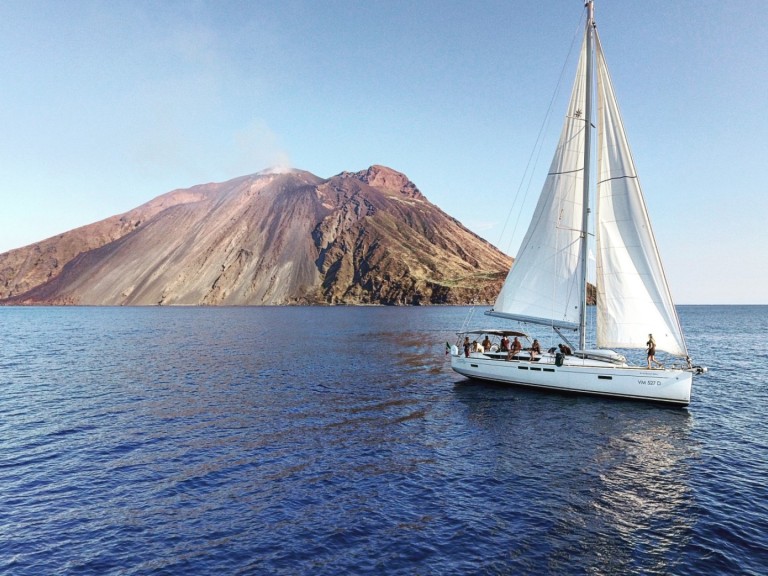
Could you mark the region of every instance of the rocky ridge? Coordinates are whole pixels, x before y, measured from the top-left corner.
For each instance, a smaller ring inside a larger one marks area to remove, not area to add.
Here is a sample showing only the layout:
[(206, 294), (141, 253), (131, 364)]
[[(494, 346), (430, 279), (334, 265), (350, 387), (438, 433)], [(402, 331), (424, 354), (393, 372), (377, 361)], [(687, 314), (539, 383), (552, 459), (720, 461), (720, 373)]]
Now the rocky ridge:
[(0, 304), (147, 305), (412, 304), (492, 303), (512, 260), (431, 203), (405, 175), (380, 165), (358, 172), (343, 172), (326, 180), (302, 170), (259, 173), (230, 180), (169, 192), (131, 211), (59, 235), (0, 255)]

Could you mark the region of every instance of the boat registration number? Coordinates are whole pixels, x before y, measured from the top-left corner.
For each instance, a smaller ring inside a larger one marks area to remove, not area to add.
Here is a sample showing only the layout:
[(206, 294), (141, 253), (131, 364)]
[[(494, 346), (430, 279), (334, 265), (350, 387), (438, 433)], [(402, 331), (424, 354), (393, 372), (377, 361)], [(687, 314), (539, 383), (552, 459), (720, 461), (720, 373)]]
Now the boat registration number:
[(638, 384), (642, 385), (651, 386), (659, 386), (663, 385), (661, 380), (648, 379), (638, 379)]

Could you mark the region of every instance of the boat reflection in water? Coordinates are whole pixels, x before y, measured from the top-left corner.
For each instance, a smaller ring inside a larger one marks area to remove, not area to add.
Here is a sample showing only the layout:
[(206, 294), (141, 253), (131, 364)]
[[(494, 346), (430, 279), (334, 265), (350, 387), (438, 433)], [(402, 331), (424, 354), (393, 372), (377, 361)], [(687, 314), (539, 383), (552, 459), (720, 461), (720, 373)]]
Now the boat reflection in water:
[[(617, 403), (604, 399), (552, 394), (519, 388), (507, 388), (493, 384), (458, 383), (453, 391), (466, 408), (464, 425), (475, 429), (474, 441), (465, 448), (476, 463), (478, 446), (484, 446), (483, 459), (500, 483), (488, 486), (487, 500), (507, 502), (503, 508), (487, 510), (494, 523), (510, 533), (509, 552), (522, 561), (545, 553), (553, 573), (569, 570), (571, 560), (578, 557), (580, 568), (590, 574), (590, 567), (600, 573), (630, 573), (639, 566), (656, 568), (661, 572), (673, 570), (681, 549), (691, 540), (698, 513), (689, 479), (689, 464), (699, 452), (690, 439), (693, 419), (687, 411), (664, 409), (642, 403)], [(488, 470), (481, 470), (479, 476), (492, 475)], [(478, 442), (477, 434), (487, 437)]]

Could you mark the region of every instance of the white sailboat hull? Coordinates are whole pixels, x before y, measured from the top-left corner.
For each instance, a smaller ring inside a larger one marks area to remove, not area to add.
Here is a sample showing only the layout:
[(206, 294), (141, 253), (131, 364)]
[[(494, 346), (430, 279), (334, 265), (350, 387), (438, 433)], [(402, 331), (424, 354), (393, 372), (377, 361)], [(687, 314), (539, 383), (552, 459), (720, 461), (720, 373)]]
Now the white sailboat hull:
[(481, 353), (472, 353), (469, 357), (459, 354), (451, 354), (451, 366), (453, 370), (467, 377), (500, 383), (511, 384), (564, 392), (588, 394), (667, 403), (686, 407), (690, 402), (692, 383), (692, 372), (682, 369), (649, 369), (633, 366), (619, 366), (609, 363), (568, 357), (562, 366), (557, 366), (553, 357), (544, 356), (536, 361), (495, 358)]

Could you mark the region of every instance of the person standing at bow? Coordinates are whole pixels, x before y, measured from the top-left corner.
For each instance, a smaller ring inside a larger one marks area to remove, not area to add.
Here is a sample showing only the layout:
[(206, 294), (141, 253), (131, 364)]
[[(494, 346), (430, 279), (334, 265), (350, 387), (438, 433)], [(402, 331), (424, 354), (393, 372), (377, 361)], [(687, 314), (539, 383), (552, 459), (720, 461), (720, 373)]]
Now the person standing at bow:
[(653, 362), (659, 367), (663, 368), (663, 365), (655, 359), (656, 345), (655, 341), (652, 334), (649, 334), (649, 339), (646, 344), (647, 348), (647, 352), (648, 368), (650, 369)]

